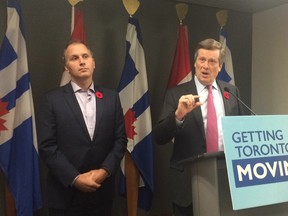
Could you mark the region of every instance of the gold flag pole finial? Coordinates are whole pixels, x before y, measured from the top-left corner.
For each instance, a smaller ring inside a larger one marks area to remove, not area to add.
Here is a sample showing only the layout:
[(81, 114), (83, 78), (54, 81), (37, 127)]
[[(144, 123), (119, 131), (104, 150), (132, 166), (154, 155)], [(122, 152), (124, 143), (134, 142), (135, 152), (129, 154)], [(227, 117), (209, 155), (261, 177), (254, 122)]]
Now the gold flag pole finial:
[(123, 3), (125, 8), (130, 16), (134, 15), (135, 13), (138, 9), (140, 5), (140, 2), (137, 0), (122, 0)]
[(216, 13), (216, 17), (220, 26), (223, 27), (227, 24), (228, 16), (228, 11), (226, 10), (221, 10)]
[(184, 3), (178, 3), (180, 4), (176, 4), (176, 10), (178, 17), (178, 18), (180, 22), (180, 24), (182, 24), (182, 20), (184, 20), (188, 11), (188, 5)]
[(69, 3), (73, 6), (74, 6), (81, 1), (84, 1), (82, 0), (68, 0)]

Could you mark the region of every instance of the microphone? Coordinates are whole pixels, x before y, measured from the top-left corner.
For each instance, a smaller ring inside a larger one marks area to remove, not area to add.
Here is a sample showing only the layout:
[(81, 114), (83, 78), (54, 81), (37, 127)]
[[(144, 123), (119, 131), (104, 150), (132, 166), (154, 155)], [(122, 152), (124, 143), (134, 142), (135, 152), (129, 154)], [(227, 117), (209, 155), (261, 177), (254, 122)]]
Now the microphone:
[(247, 109), (254, 115), (256, 115), (256, 113), (249, 108), (238, 96), (233, 93), (232, 93), (228, 87), (224, 87), (224, 91), (225, 91), (229, 93), (237, 99), (240, 103), (246, 107), (246, 109)]

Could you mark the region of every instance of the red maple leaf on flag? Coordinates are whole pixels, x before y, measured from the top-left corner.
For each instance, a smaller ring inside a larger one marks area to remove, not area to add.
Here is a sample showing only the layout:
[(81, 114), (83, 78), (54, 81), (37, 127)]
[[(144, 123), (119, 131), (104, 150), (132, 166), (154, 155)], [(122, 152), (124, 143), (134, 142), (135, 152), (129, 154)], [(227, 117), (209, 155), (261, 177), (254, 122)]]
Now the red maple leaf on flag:
[(135, 111), (134, 111), (131, 109), (129, 109), (126, 113), (124, 117), (125, 118), (125, 122), (126, 132), (128, 138), (133, 139), (134, 137), (134, 135), (138, 134), (135, 131), (135, 126), (133, 126), (133, 124), (136, 120), (135, 115)]
[(4, 125), (4, 123), (7, 121), (3, 119), (1, 119), (1, 115), (2, 116), (6, 114), (9, 113), (7, 109), (8, 102), (2, 102), (1, 98), (0, 100), (0, 131), (3, 130), (8, 130)]

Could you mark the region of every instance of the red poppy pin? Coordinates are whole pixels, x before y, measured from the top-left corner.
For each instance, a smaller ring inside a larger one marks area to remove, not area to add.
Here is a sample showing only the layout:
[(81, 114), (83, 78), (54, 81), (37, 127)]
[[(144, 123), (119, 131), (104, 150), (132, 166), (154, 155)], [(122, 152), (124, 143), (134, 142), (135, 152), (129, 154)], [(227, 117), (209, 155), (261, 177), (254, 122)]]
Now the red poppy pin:
[(226, 99), (229, 100), (230, 96), (230, 94), (226, 91), (224, 91), (224, 94), (223, 94)]
[(102, 99), (103, 98), (103, 94), (101, 92), (97, 91), (95, 94), (97, 98)]

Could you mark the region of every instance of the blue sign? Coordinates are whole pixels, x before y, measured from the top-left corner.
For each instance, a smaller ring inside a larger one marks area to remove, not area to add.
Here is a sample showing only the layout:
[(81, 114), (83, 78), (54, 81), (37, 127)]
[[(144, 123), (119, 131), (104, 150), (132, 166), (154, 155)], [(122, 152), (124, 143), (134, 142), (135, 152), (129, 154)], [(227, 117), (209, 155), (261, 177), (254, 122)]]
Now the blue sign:
[(227, 116), (222, 118), (222, 122), (224, 143), (224, 149), (232, 201), (233, 209), (237, 210), (285, 202), (288, 202), (288, 115), (267, 115), (263, 116)]

